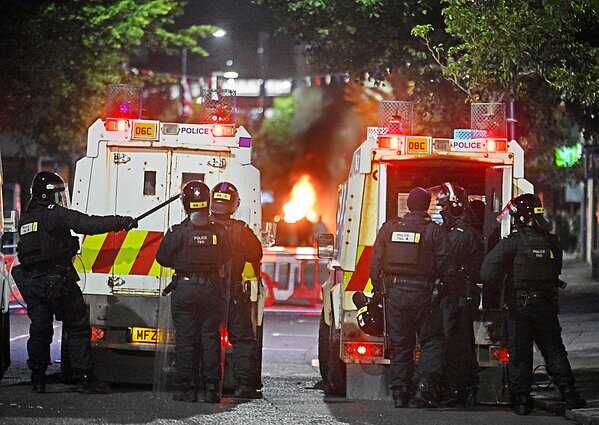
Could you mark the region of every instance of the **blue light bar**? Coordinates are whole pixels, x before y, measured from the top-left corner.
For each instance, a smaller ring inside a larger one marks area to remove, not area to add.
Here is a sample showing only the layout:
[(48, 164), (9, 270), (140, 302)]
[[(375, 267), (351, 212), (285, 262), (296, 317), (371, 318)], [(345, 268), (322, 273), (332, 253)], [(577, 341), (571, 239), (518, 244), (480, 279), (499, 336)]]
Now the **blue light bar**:
[(460, 140), (481, 139), (487, 137), (487, 133), (485, 130), (469, 129), (454, 129), (454, 133), (453, 138), (455, 140)]

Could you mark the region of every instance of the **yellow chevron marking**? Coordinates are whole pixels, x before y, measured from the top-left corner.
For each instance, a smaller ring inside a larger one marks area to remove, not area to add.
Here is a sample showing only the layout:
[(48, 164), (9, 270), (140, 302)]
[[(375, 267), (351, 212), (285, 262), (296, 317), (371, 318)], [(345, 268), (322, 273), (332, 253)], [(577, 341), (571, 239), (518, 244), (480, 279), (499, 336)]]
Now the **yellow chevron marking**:
[(111, 274), (122, 275), (128, 275), (140, 251), (144, 241), (148, 233), (146, 230), (133, 230), (128, 232), (118, 253), (111, 269)]
[(82, 245), (80, 258), (81, 262), (77, 257), (74, 261), (74, 265), (77, 271), (83, 273), (89, 273), (94, 263), (107, 236), (107, 233), (99, 234), (100, 235), (85, 236)]
[[(150, 270), (148, 273), (149, 276), (153, 276), (156, 277), (160, 276), (161, 272), (161, 267), (155, 259)], [(173, 274), (172, 271), (167, 271), (171, 269), (165, 269), (165, 276), (169, 276)]]

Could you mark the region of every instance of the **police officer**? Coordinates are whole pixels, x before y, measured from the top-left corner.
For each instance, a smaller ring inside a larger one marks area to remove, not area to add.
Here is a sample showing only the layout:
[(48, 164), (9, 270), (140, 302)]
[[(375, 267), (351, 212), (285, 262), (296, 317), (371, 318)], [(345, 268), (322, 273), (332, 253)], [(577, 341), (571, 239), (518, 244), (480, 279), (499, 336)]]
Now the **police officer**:
[(252, 307), (250, 301), (250, 289), (242, 280), (242, 273), (246, 262), (252, 264), (255, 271), (259, 272), (260, 262), (262, 258), (262, 247), (259, 240), (245, 222), (231, 218), (240, 204), (239, 192), (234, 185), (225, 181), (217, 184), (211, 191), (211, 202), (210, 207), (213, 221), (224, 226), (228, 232), (233, 249), (231, 269), (230, 295), (227, 325), (232, 346), (233, 366), (233, 371), (236, 382), (235, 396), (239, 398), (261, 398), (258, 358), (258, 351), (256, 339), (251, 320)]
[(510, 388), (514, 412), (520, 415), (529, 414), (531, 407), (530, 393), (533, 359), (533, 341), (537, 345), (545, 361), (548, 372), (558, 387), (568, 408), (581, 408), (587, 404), (579, 395), (575, 388), (574, 378), (561, 336), (561, 330), (558, 318), (558, 294), (559, 276), (562, 266), (562, 250), (557, 237), (546, 230), (547, 224), (543, 217), (544, 210), (538, 197), (532, 194), (523, 194), (511, 200), (497, 220), (509, 213), (514, 221), (515, 228), (507, 238), (501, 240), (485, 258), (481, 270), (481, 277), (484, 282), (501, 280), (507, 273), (511, 285), (507, 288), (509, 365)]
[[(431, 283), (440, 276), (445, 266), (446, 254), (445, 234), (438, 225), (433, 222), (427, 212), (431, 199), (431, 194), (419, 186), (410, 191), (407, 201), (409, 212), (402, 218), (391, 218), (384, 223), (376, 238), (371, 263), (370, 276), (373, 282), (375, 297), (385, 297), (387, 328), (391, 346), (391, 386), (395, 407), (407, 407), (409, 403), (415, 407), (435, 407), (439, 404), (435, 388), (442, 372), (444, 360), (442, 323), (438, 306), (431, 298)], [(414, 361), (414, 352), (417, 335), (421, 345), (421, 356), (418, 364), (419, 380), (416, 393), (411, 402)]]
[(220, 225), (209, 222), (210, 190), (202, 181), (191, 181), (183, 187), (181, 198), (187, 217), (182, 223), (174, 226), (166, 233), (157, 253), (157, 262), (163, 266), (176, 269), (172, 282), (167, 289), (173, 292), (171, 300), (171, 309), (175, 332), (175, 351), (176, 383), (178, 390), (172, 398), (177, 401), (197, 402), (197, 392), (194, 362), (198, 360), (194, 353), (200, 353), (202, 376), (205, 387), (205, 402), (216, 403), (220, 401), (219, 386), (221, 377), (220, 362), (221, 349), (219, 329), (224, 317), (224, 288), (227, 278), (229, 261), (231, 257), (231, 247), (225, 229)]
[(92, 372), (92, 362), (90, 352), (90, 326), (87, 308), (77, 282), (79, 278), (71, 262), (79, 249), (78, 239), (71, 235), (71, 230), (77, 233), (91, 235), (110, 231), (129, 230), (138, 225), (133, 218), (120, 216), (89, 216), (67, 208), (68, 202), (67, 190), (61, 177), (51, 172), (40, 172), (34, 177), (31, 187), (31, 200), (19, 224), (20, 239), (17, 248), (20, 266), (13, 268), (12, 274), (27, 304), (30, 327), (30, 336), (27, 344), (28, 356), (28, 365), (31, 370), (33, 390), (40, 393), (45, 392), (45, 372), (50, 362), (50, 345), (53, 333), (53, 316), (62, 321), (69, 338), (65, 342), (79, 392), (107, 392), (108, 386), (96, 380)]
[(475, 227), (475, 217), (469, 206), (467, 194), (464, 188), (452, 183), (445, 183), (440, 186), (437, 196), (438, 203), (442, 208), (441, 214), (444, 220), (443, 228), (447, 231), (448, 266), (444, 271), (442, 279), (444, 284), (440, 302), (446, 346), (446, 374), (447, 398), (444, 403), (447, 406), (464, 406), (473, 404), (478, 383), (478, 366), (476, 357), (473, 324), (473, 310), (477, 310), (480, 299), (477, 285), (483, 256), (482, 236)]

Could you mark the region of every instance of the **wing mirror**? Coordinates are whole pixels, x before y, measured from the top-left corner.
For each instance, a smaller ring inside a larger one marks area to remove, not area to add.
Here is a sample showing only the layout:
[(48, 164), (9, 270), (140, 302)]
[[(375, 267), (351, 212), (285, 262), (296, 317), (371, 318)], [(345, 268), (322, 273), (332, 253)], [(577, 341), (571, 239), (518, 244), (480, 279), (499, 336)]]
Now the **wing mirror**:
[(323, 233), (318, 236), (317, 243), (317, 254), (318, 258), (325, 259), (332, 259), (334, 255), (334, 235), (329, 233)]

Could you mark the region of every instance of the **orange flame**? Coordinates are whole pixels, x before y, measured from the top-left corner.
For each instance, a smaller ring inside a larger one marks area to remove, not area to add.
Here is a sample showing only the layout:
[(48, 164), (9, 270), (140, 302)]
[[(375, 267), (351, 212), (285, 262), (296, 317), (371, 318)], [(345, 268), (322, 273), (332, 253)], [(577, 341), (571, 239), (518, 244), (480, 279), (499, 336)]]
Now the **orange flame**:
[(312, 222), (318, 222), (318, 216), (314, 208), (316, 201), (316, 191), (310, 181), (310, 177), (307, 175), (303, 175), (297, 183), (293, 187), (291, 193), (291, 199), (283, 206), (284, 217), (284, 221), (288, 223), (294, 223), (305, 217)]

